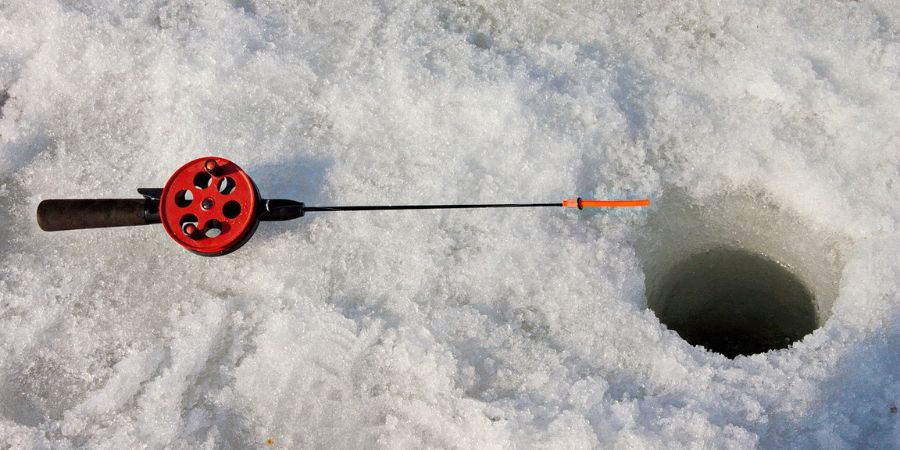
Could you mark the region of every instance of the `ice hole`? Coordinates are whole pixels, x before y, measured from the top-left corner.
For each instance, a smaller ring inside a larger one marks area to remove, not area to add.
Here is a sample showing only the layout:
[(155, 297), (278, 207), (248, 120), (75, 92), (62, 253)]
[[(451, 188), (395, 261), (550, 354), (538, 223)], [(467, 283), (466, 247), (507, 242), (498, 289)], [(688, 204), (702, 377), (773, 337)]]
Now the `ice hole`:
[(803, 282), (786, 267), (762, 255), (740, 249), (728, 248), (716, 248), (689, 256), (675, 265), (648, 294), (648, 305), (662, 322), (688, 342), (729, 357), (759, 353), (784, 348), (818, 328), (814, 298)]
[(647, 305), (664, 325), (690, 343), (727, 356), (747, 355), (785, 348), (812, 332), (828, 319), (836, 295), (842, 262), (843, 238), (804, 222), (761, 193), (747, 192), (720, 194), (697, 200), (680, 191), (674, 191), (657, 200), (636, 246), (644, 270)]

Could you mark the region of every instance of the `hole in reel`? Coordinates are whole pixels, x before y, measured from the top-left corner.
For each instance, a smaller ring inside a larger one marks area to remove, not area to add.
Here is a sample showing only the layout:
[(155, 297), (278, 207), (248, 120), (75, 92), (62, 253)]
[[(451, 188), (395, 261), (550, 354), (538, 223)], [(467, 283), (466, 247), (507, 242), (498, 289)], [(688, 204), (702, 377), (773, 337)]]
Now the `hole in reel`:
[(177, 193), (174, 200), (176, 205), (183, 208), (189, 206), (193, 199), (193, 193), (188, 189), (186, 190), (182, 190)]

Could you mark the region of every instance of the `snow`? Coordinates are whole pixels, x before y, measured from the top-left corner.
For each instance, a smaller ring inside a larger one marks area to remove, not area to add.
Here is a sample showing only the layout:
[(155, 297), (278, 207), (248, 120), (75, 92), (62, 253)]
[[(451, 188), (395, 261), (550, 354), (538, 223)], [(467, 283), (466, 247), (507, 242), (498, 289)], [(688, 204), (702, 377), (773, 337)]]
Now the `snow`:
[[(0, 1), (0, 441), (0, 448), (236, 448), (271, 447), (658, 448), (890, 448), (900, 446), (900, 368), (900, 11), (895, 2), (621, 2), (600, 6), (585, 2), (282, 2), (274, 0), (68, 1)], [(51, 233), (38, 230), (33, 211), (43, 198), (136, 197), (136, 187), (159, 187), (180, 164), (208, 153), (230, 158), (250, 172), (265, 196), (318, 204), (555, 201), (578, 194), (586, 198), (653, 196), (657, 204), (648, 210), (588, 212), (541, 210), (311, 214), (299, 221), (263, 225), (247, 246), (224, 258), (200, 258), (172, 244), (159, 226)], [(784, 259), (817, 293), (823, 326), (788, 349), (732, 359), (691, 346), (666, 329), (646, 307), (645, 279), (658, 262), (722, 238)], [(687, 228), (698, 220), (715, 232), (698, 241)]]

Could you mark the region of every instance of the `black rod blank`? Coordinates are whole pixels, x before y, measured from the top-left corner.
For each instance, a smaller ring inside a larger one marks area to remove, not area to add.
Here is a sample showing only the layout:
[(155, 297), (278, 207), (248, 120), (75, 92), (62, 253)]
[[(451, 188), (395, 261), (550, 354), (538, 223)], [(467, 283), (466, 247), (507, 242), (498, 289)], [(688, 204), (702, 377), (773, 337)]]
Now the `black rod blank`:
[(302, 206), (303, 210), (307, 212), (326, 212), (349, 211), (366, 211), (389, 210), (420, 210), (443, 209), (472, 209), (495, 208), (520, 208), (543, 207), (559, 207), (564, 206), (559, 201), (552, 203), (511, 203), (489, 204), (456, 204), (434, 205), (391, 205), (369, 206)]

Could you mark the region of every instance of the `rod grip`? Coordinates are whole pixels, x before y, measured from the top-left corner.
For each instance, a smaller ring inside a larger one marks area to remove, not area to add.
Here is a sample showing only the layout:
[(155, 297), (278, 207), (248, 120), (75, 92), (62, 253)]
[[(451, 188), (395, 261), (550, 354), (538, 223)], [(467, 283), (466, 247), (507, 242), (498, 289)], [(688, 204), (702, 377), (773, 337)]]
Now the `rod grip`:
[(37, 209), (37, 221), (40, 228), (45, 231), (54, 231), (125, 226), (144, 225), (152, 222), (148, 220), (148, 199), (49, 199), (41, 202)]

